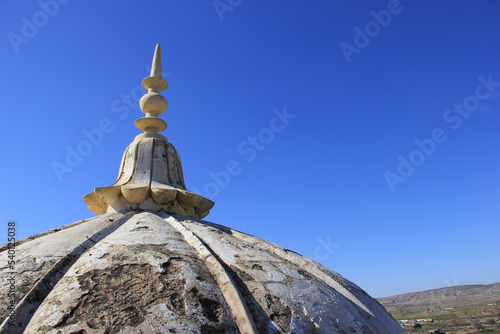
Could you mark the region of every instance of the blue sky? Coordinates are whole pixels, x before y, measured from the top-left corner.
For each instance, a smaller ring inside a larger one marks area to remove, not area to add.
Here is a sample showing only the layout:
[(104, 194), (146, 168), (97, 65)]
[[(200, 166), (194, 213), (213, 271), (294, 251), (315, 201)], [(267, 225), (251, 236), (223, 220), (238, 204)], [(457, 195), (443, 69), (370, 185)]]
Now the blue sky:
[[(132, 123), (143, 115), (136, 102), (145, 91), (137, 87), (147, 75), (156, 42), (162, 45), (163, 70), (170, 87), (163, 93), (170, 105), (162, 118), (170, 125), (164, 133), (181, 154), (187, 188), (199, 191), (217, 203), (206, 219), (272, 241), (323, 263), (377, 297), (460, 284), (492, 283), (500, 280), (500, 268), (497, 264), (500, 209), (500, 130), (500, 4), (496, 1), (236, 1), (123, 1), (119, 2), (51, 0), (11, 1), (0, 4), (0, 75), (2, 208), (0, 237), (6, 242), (7, 221), (16, 220), (20, 238), (93, 216), (81, 198), (96, 187), (114, 183), (123, 151), (139, 132)], [(100, 132), (92, 144), (85, 134)]]

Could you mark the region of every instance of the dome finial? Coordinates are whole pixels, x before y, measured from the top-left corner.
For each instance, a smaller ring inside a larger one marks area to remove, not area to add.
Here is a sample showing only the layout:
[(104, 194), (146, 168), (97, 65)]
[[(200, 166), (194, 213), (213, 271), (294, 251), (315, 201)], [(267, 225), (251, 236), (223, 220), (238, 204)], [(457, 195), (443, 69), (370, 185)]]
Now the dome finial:
[(95, 188), (93, 192), (85, 196), (84, 200), (92, 212), (99, 214), (114, 211), (121, 212), (139, 210), (177, 214), (201, 219), (207, 215), (215, 203), (202, 196), (191, 192), (186, 189), (180, 158), (174, 146), (162, 135), (158, 133), (166, 129), (167, 124), (157, 116), (165, 112), (168, 106), (167, 101), (160, 93), (168, 87), (167, 82), (162, 78), (161, 55), (160, 45), (157, 44), (153, 60), (150, 77), (144, 79), (141, 84), (148, 92), (140, 99), (140, 108), (146, 116), (135, 120), (135, 126), (144, 132), (136, 137), (126, 150), (123, 158), (117, 181), (112, 186)]
[(142, 82), (142, 86), (148, 91), (140, 100), (140, 108), (146, 116), (138, 119), (134, 123), (137, 128), (145, 132), (145, 133), (138, 135), (136, 139), (150, 137), (165, 138), (157, 133), (166, 129), (167, 125), (161, 118), (157, 117), (162, 114), (167, 110), (168, 104), (165, 98), (159, 93), (167, 89), (168, 84), (162, 77), (161, 54), (161, 49), (160, 44), (157, 43), (153, 59), (150, 77), (145, 78)]

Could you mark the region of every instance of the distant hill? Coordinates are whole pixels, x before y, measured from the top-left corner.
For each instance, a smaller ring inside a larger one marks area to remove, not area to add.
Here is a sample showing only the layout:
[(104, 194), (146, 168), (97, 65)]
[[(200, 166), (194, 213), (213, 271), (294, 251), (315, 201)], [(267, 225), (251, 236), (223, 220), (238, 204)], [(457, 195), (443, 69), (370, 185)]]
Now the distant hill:
[(411, 309), (419, 309), (427, 307), (432, 308), (441, 308), (494, 303), (500, 303), (500, 282), (486, 285), (461, 285), (417, 292), (408, 293), (376, 299), (390, 312), (404, 308)]

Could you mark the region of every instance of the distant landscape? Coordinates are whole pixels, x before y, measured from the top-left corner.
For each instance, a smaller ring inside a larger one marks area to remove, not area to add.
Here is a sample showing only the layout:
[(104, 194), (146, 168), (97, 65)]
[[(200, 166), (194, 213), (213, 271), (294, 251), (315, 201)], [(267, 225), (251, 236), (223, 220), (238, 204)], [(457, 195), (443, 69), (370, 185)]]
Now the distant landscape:
[(438, 330), (442, 333), (454, 333), (458, 334), (473, 333), (500, 333), (500, 282), (486, 285), (462, 285), (410, 293), (376, 299), (404, 326), (408, 333), (427, 333)]

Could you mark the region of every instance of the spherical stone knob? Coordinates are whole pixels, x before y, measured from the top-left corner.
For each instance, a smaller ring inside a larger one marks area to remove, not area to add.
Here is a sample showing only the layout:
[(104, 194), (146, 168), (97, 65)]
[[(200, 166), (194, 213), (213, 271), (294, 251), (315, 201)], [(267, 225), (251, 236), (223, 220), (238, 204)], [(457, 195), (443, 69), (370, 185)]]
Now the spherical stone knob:
[(161, 95), (157, 93), (150, 91), (140, 99), (140, 107), (142, 111), (146, 114), (148, 113), (154, 116), (158, 116), (166, 111), (168, 107), (168, 103), (166, 99)]

